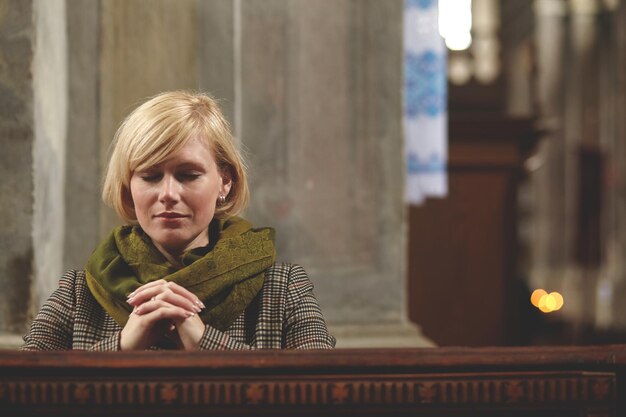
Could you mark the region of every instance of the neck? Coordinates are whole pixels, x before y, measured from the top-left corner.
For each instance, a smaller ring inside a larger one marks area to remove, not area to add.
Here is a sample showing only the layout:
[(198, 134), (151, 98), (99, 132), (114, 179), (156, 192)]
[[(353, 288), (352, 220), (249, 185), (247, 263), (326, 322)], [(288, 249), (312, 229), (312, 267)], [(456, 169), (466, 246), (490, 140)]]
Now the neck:
[(181, 261), (182, 257), (183, 251), (177, 251), (169, 250), (165, 248), (159, 244), (153, 241), (153, 243), (162, 255), (173, 265), (178, 267), (182, 267), (183, 265)]
[(199, 235), (185, 246), (175, 246), (175, 245), (167, 247), (153, 240), (152, 241), (155, 246), (165, 257), (171, 264), (178, 267), (182, 267), (183, 265), (182, 261), (184, 253), (190, 250), (208, 245), (209, 241), (208, 226), (207, 230)]

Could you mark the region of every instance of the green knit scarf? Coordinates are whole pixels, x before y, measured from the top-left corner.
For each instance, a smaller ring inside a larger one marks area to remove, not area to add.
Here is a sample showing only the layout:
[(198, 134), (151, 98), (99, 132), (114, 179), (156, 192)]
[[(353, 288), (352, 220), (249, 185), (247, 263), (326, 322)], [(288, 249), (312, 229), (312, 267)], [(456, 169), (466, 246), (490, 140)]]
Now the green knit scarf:
[(207, 307), (199, 314), (203, 321), (219, 330), (226, 330), (251, 302), (260, 290), (264, 281), (264, 271), (275, 262), (274, 230), (269, 228), (253, 229), (251, 223), (238, 217), (234, 217), (225, 221), (213, 220), (209, 227), (209, 246), (190, 250), (182, 256), (183, 268), (172, 265), (159, 251), (139, 226), (119, 226), (101, 242), (89, 259), (85, 268), (88, 287), (95, 298), (120, 326), (125, 326), (132, 308), (126, 301), (128, 294), (146, 283), (161, 279), (177, 283), (195, 294)]

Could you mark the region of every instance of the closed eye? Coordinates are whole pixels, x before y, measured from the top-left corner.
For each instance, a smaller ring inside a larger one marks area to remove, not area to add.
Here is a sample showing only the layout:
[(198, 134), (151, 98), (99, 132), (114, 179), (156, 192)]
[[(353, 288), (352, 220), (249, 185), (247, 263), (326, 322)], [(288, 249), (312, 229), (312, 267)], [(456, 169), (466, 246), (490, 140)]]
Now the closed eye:
[(194, 172), (184, 172), (186, 173), (182, 173), (176, 174), (176, 179), (181, 182), (190, 182), (195, 180), (199, 178), (201, 174)]
[(156, 182), (157, 182), (162, 178), (162, 174), (142, 174), (141, 177), (143, 181), (151, 183)]

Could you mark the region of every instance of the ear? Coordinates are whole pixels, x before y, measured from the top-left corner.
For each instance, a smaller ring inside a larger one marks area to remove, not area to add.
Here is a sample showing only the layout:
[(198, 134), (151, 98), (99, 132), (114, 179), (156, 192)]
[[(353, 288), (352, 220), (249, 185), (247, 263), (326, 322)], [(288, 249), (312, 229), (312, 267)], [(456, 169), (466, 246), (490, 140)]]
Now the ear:
[(232, 186), (232, 178), (229, 169), (222, 169), (220, 174), (222, 181), (222, 182), (220, 186), (220, 194), (225, 196), (229, 196), (228, 195)]

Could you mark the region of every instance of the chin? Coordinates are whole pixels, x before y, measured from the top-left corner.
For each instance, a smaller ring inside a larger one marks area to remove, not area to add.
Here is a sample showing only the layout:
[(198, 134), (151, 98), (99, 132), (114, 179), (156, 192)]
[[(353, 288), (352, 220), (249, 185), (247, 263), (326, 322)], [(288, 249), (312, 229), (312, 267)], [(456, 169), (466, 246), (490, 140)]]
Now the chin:
[(190, 240), (188, 237), (181, 233), (175, 231), (159, 232), (153, 239), (154, 242), (165, 248), (185, 247)]

